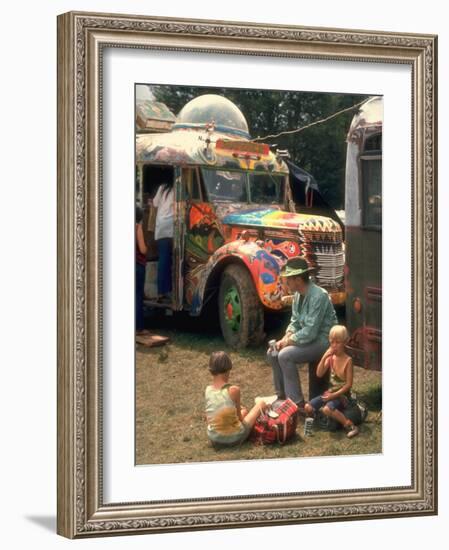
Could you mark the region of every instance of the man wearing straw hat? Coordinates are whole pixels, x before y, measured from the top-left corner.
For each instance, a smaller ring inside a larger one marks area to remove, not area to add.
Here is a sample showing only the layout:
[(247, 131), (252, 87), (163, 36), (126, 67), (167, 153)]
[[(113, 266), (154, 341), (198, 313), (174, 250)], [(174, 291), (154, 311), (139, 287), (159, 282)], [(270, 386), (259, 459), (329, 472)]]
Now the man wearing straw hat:
[(304, 406), (304, 398), (298, 373), (298, 364), (318, 361), (329, 347), (328, 335), (331, 327), (338, 323), (335, 311), (327, 291), (314, 283), (310, 278), (309, 272), (314, 269), (309, 267), (305, 259), (301, 257), (296, 257), (288, 260), (281, 272), (282, 276), (290, 291), (294, 294), (291, 318), (284, 337), (275, 344), (275, 350), (270, 349), (267, 354), (268, 360), (272, 367), (275, 390), (279, 398), (289, 398), (296, 403), (301, 411)]

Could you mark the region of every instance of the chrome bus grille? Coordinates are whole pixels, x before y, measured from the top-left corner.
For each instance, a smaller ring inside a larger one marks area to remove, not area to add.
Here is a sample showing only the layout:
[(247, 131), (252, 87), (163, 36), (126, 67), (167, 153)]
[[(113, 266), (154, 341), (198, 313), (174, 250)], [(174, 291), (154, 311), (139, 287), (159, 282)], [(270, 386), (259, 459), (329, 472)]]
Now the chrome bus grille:
[(330, 233), (320, 233), (314, 232), (310, 234), (304, 231), (302, 231), (307, 249), (307, 259), (311, 265), (316, 268), (315, 279), (317, 284), (329, 290), (344, 289), (344, 272), (345, 258), (341, 236), (340, 232)]

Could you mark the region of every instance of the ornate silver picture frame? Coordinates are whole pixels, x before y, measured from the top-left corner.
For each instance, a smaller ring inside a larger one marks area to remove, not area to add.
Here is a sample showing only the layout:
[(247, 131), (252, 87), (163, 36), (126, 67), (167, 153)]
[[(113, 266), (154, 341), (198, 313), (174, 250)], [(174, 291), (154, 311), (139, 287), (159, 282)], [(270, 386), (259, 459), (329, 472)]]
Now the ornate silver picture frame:
[[(408, 34), (176, 19), (72, 12), (58, 16), (58, 534), (72, 538), (111, 535), (288, 524), (297, 523), (428, 515), (437, 514), (437, 220), (436, 138), (437, 134), (437, 36)], [(105, 368), (103, 352), (103, 193), (102, 122), (103, 56), (106, 48), (194, 52), (366, 63), (402, 64), (411, 68), (412, 106), (411, 175), (412, 203), (401, 208), (411, 208), (411, 265), (405, 268), (412, 281), (412, 311), (402, 313), (411, 317), (411, 447), (410, 452), (411, 484), (404, 486), (315, 491), (299, 493), (254, 494), (241, 496), (223, 495), (205, 498), (153, 499), (150, 489), (147, 500), (136, 502), (104, 502), (103, 373)]]

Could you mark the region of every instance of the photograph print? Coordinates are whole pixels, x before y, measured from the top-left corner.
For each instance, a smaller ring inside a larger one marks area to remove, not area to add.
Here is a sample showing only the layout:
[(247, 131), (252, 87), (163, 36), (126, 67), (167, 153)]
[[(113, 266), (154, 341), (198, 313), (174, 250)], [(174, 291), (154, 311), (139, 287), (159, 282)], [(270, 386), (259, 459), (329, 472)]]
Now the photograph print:
[(382, 96), (297, 91), (198, 87), (141, 83), (135, 85), (135, 353), (136, 436), (135, 463), (141, 465), (375, 454), (382, 453), (382, 148), (383, 102)]

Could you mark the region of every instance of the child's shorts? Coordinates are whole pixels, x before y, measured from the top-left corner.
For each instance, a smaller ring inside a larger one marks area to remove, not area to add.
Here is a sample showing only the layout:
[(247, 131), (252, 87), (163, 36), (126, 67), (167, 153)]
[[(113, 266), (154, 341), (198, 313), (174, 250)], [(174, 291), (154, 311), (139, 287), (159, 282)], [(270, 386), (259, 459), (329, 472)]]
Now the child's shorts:
[(309, 401), (309, 403), (316, 412), (321, 408), (327, 405), (331, 410), (337, 410), (342, 411), (346, 408), (347, 404), (347, 399), (344, 397), (337, 397), (336, 399), (325, 401), (322, 396), (318, 396)]
[(235, 446), (239, 445), (245, 441), (248, 437), (251, 430), (249, 426), (245, 422), (241, 422), (240, 430), (233, 434), (219, 434), (213, 431), (208, 429), (208, 435), (209, 439), (214, 446), (220, 447)]

